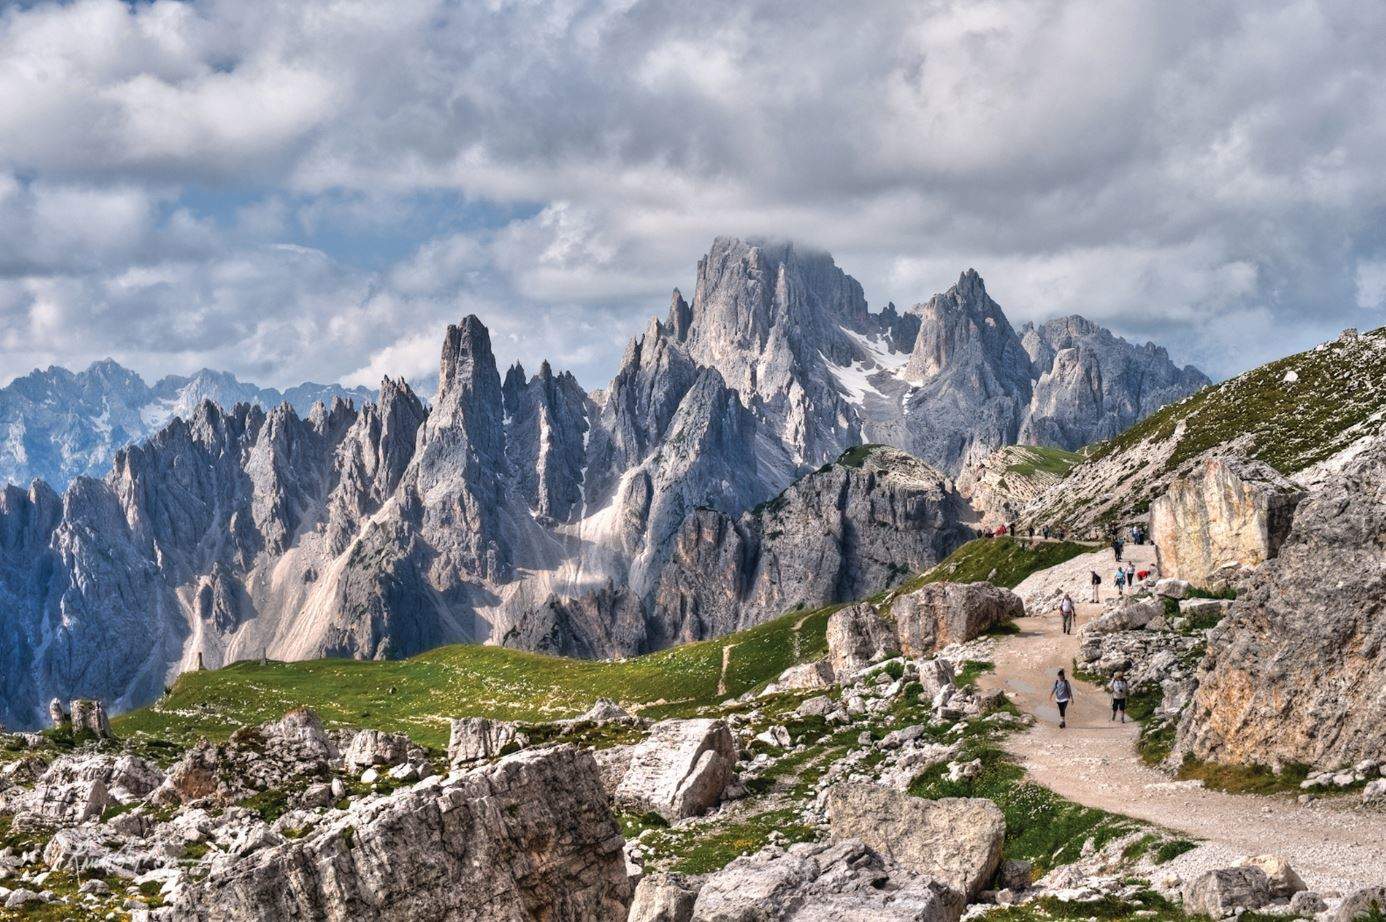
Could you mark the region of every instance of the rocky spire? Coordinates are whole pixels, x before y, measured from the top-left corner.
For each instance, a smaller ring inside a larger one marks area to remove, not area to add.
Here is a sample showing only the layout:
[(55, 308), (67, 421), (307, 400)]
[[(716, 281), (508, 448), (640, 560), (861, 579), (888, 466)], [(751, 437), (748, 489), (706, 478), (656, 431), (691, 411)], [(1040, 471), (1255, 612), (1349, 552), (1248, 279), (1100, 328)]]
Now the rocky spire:
[(920, 386), (909, 396), (909, 428), (915, 435), (911, 447), (923, 458), (949, 471), (957, 471), (965, 458), (981, 456), (998, 447), (1015, 442), (1024, 411), (1031, 398), (1031, 361), (1000, 307), (987, 293), (982, 279), (974, 268), (961, 274), (958, 284), (913, 309), (920, 317), (920, 329), (904, 374)]
[(679, 289), (675, 288), (673, 292), (667, 322), (667, 327), (675, 340), (679, 342), (684, 341), (687, 337), (692, 320), (692, 312), (690, 307), (684, 299)]

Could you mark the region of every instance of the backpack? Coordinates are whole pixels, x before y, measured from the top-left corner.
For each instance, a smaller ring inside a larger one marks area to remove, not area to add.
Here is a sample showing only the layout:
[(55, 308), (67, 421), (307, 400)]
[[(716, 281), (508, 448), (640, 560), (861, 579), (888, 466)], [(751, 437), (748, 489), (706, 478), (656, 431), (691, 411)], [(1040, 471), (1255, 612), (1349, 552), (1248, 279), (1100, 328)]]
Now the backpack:
[(1092, 577), (1092, 581), (1094, 585), (1099, 585), (1102, 583), (1102, 579), (1100, 575), (1094, 573)]

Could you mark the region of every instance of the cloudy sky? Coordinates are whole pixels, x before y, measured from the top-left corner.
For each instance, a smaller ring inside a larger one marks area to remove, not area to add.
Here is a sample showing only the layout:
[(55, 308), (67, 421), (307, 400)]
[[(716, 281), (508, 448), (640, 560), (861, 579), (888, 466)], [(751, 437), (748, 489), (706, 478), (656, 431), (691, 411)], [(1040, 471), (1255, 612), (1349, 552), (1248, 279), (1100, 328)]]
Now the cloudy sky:
[(785, 236), (827, 249), (863, 284), (872, 307), (920, 302), (974, 265), (1014, 322), (1078, 311), (1222, 376), (1386, 317), (1386, 5), (1373, 0), (1161, 0), (889, 2), (556, 0), (221, 0), (143, 3), (0, 3), (0, 381), (51, 362), (78, 368), (108, 354), (150, 376), (214, 366), (270, 386), (312, 379), (374, 384), (383, 373), (419, 376), (435, 366), (442, 325), (472, 311), (491, 325), (501, 359), (549, 357), (591, 386), (604, 385), (626, 339), (681, 286), (690, 296), (696, 261), (715, 234)]

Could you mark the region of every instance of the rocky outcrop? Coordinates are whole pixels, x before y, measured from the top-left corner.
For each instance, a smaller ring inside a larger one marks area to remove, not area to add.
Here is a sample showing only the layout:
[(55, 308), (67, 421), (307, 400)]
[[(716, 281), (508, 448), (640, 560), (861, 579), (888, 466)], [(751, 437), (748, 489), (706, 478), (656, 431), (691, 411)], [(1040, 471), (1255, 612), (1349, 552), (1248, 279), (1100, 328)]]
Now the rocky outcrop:
[(844, 681), (867, 665), (902, 653), (912, 657), (924, 657), (945, 646), (973, 639), (995, 625), (1024, 615), (1024, 605), (1013, 592), (985, 583), (959, 583), (938, 582), (925, 584), (917, 589), (891, 597), (883, 614), (872, 603), (861, 603), (838, 610), (830, 616), (827, 628), (828, 658), (838, 681)]
[(709, 509), (694, 511), (676, 535), (654, 597), (650, 629), (665, 632), (655, 646), (719, 635), (754, 625), (796, 607), (807, 608), (866, 596), (937, 563), (971, 535), (963, 526), (964, 504), (943, 475), (909, 455), (879, 445), (852, 449), (834, 463), (802, 479), (776, 497), (734, 519)]
[(858, 839), (898, 864), (921, 875), (939, 880), (971, 900), (991, 881), (999, 866), (1006, 825), (1000, 809), (989, 800), (973, 798), (922, 799), (875, 784), (842, 782), (827, 791), (826, 808), (834, 840)]
[(651, 726), (645, 739), (631, 747), (624, 771), (613, 793), (614, 802), (637, 812), (654, 811), (670, 822), (701, 814), (719, 803), (734, 774), (736, 759), (735, 743), (726, 724), (718, 719), (664, 720)]
[(695, 901), (701, 881), (693, 880), (677, 874), (653, 874), (642, 877), (636, 888), (627, 922), (689, 922), (692, 918)]
[(448, 749), (449, 765), (456, 767), (477, 761), (493, 758), (528, 745), (528, 737), (513, 723), (478, 717), (452, 719)]
[(1210, 761), (1270, 765), (1292, 762), (1327, 768), (1378, 757), (1386, 746), (1386, 726), (1377, 716), (1386, 691), (1386, 572), (1380, 564), (1386, 553), (1386, 443), (1378, 443), (1301, 503), (1278, 555), (1260, 565), (1245, 582), (1228, 615), (1210, 632), (1207, 655), (1198, 671), (1198, 688), (1180, 726), (1177, 751)]
[(1058, 483), (1078, 457), (1050, 448), (1043, 449), (1025, 445), (1014, 445), (1000, 448), (983, 457), (966, 463), (956, 479), (957, 490), (979, 516), (982, 525), (990, 527), (1016, 522), (1023, 509), (1031, 502)]
[(1217, 919), (1242, 911), (1259, 909), (1271, 902), (1270, 883), (1266, 874), (1259, 867), (1236, 867), (1208, 871), (1186, 884), (1183, 889), (1184, 908), (1187, 912), (1201, 914)]
[(1025, 610), (1022, 601), (1010, 590), (982, 582), (967, 583), (935, 582), (928, 583), (913, 591), (897, 595), (889, 602), (889, 616), (893, 621), (901, 652), (908, 656), (923, 657), (950, 644), (965, 642), (981, 635), (994, 626), (1024, 616)]
[(1226, 582), (1241, 569), (1253, 567), (1276, 555), (1289, 530), (1295, 508), (1304, 492), (1268, 465), (1237, 458), (1212, 458), (1197, 467), (1188, 475), (1173, 482), (1168, 491), (1150, 505), (1150, 534), (1159, 551), (1162, 574), (1203, 587)]
[(893, 626), (883, 619), (871, 603), (860, 603), (839, 609), (829, 617), (826, 632), (829, 662), (836, 680), (842, 683), (869, 665), (899, 655), (900, 645)]
[(1362, 334), (1351, 331), (1307, 351), (1259, 367), (1211, 387), (1133, 425), (1072, 469), (1062, 482), (1035, 500), (1021, 514), (1021, 522), (1065, 528), (1070, 534), (1100, 536), (1112, 525), (1145, 521), (1151, 503), (1166, 492), (1174, 481), (1195, 475), (1211, 459), (1238, 458), (1264, 462), (1302, 486), (1311, 487), (1329, 478), (1383, 435), (1386, 427), (1379, 382), (1386, 371), (1386, 327)]
[(420, 918), (498, 920), (540, 917), (624, 921), (631, 893), (622, 857), (620, 831), (606, 803), (591, 756), (567, 746), (533, 753), (521, 753), (449, 780), (409, 789), (349, 812), (303, 837), (266, 848), (217, 869), (186, 887), (173, 907), (175, 918), (205, 920), (269, 920), (291, 918), (343, 920)]
[(959, 893), (941, 882), (916, 874), (891, 862), (857, 840), (832, 845), (804, 843), (782, 850), (774, 847), (736, 859), (703, 882), (691, 915), (694, 922), (743, 922), (750, 919), (771, 922), (818, 919), (869, 919), (895, 922), (957, 922), (965, 903)]

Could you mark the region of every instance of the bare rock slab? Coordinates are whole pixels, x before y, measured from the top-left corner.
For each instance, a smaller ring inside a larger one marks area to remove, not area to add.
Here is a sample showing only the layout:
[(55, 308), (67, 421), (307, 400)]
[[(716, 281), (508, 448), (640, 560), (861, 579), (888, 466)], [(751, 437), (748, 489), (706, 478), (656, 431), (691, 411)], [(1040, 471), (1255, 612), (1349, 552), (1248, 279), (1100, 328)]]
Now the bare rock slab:
[(961, 895), (944, 883), (922, 876), (891, 862), (858, 840), (833, 844), (803, 843), (782, 851), (774, 847), (735, 860), (705, 881), (695, 901), (692, 920), (699, 922), (882, 922), (957, 922), (964, 906)]
[(828, 791), (826, 804), (833, 840), (858, 839), (911, 871), (943, 881), (966, 897), (973, 898), (991, 881), (1000, 863), (1005, 830), (1004, 815), (992, 801), (976, 798), (921, 799), (871, 783), (851, 783), (837, 783)]
[(567, 746), (517, 754), (446, 781), (425, 782), (347, 813), (302, 838), (263, 849), (216, 869), (184, 890), (173, 907), (173, 918), (203, 922), (294, 919), (349, 920), (509, 920), (529, 918), (625, 921), (632, 888), (626, 876), (621, 837), (590, 754)]
[(528, 737), (513, 723), (480, 717), (471, 717), (452, 720), (448, 751), (449, 763), (454, 767), (484, 759), (494, 758), (508, 749), (521, 748), (528, 744)]
[(1184, 885), (1183, 894), (1184, 908), (1187, 913), (1201, 913), (1217, 919), (1240, 910), (1256, 909), (1267, 905), (1271, 899), (1271, 880), (1261, 868), (1248, 866), (1210, 870)]
[(1288, 532), (1295, 508), (1304, 494), (1294, 484), (1266, 464), (1234, 457), (1202, 460), (1188, 475), (1174, 481), (1166, 494), (1155, 499), (1150, 506), (1151, 535), (1159, 551), (1163, 573), (1204, 587), (1239, 569), (1253, 567), (1276, 555)]
[(733, 776), (736, 759), (735, 743), (727, 724), (715, 719), (664, 720), (653, 725), (646, 739), (631, 747), (629, 762), (614, 794), (615, 801), (628, 809), (656, 812), (670, 822), (701, 814), (719, 803)]

